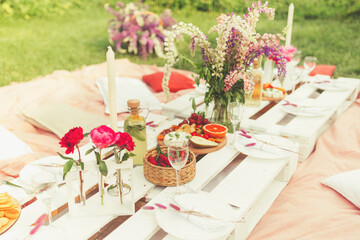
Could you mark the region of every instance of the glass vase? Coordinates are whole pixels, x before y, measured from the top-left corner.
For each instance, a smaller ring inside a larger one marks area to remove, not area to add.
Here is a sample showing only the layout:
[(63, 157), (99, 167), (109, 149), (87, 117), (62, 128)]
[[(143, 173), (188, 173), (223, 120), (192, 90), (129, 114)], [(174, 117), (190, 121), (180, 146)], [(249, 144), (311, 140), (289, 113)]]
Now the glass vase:
[(229, 117), (227, 109), (227, 105), (223, 104), (220, 100), (215, 98), (212, 104), (209, 105), (210, 111), (209, 119), (211, 123), (214, 123), (221, 124), (227, 127), (229, 133), (233, 133), (233, 127)]
[(69, 195), (73, 196), (73, 201), (75, 197), (77, 203), (79, 203), (83, 206), (87, 205), (86, 204), (86, 199), (84, 179), (84, 173), (79, 166), (72, 166), (74, 167), (70, 170), (66, 176), (65, 180), (70, 189)]

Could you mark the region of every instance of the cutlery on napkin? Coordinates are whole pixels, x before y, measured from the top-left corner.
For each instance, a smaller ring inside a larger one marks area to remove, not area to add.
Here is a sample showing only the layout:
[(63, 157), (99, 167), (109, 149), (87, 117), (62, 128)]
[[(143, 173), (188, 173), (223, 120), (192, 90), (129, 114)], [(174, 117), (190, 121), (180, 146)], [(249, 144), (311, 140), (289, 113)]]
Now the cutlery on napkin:
[(277, 146), (277, 145), (273, 143), (269, 143), (258, 138), (254, 135), (251, 135), (244, 130), (241, 129), (241, 133), (239, 134), (238, 141), (245, 147), (249, 147), (277, 155), (283, 155), (285, 151), (294, 153), (298, 154), (300, 153), (291, 150), (287, 148), (281, 146)]

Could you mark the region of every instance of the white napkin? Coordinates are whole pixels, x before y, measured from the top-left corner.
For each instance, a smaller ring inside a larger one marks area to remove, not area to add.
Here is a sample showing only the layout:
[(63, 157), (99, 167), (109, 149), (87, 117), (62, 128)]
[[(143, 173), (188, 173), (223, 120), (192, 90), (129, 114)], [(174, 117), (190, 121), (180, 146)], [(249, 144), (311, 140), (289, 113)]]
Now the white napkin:
[[(117, 112), (124, 112), (128, 111), (127, 104), (127, 100), (132, 99), (140, 99), (140, 104), (143, 102), (147, 102), (150, 110), (161, 110), (161, 106), (160, 102), (151, 92), (148, 88), (145, 83), (138, 79), (128, 78), (116, 78), (116, 94)], [(98, 79), (96, 83), (99, 88), (101, 94), (103, 98), (105, 105), (105, 113), (109, 114), (109, 106), (108, 85), (108, 81), (106, 77)]]
[[(239, 142), (246, 147), (246, 145), (255, 143), (255, 145), (247, 146), (247, 147), (256, 149), (274, 154), (281, 155), (285, 154), (284, 153), (284, 150), (282, 150), (279, 148), (278, 147), (267, 144), (264, 143), (255, 139), (254, 137), (248, 138), (242, 135), (239, 135), (237, 137), (237, 141)], [(247, 134), (247, 135), (251, 136), (248, 134)], [(241, 134), (241, 132), (239, 133)]]
[[(225, 220), (216, 219), (217, 217), (213, 211), (207, 206), (198, 202), (194, 202), (191, 198), (181, 197), (181, 194), (180, 197), (176, 198), (177, 205), (178, 203), (183, 211), (184, 209), (203, 213), (204, 214), (209, 215), (214, 218), (202, 217), (184, 213), (180, 213), (181, 216), (187, 219), (194, 224), (199, 227), (207, 231), (214, 231), (218, 229), (219, 228), (227, 226), (229, 222)], [(216, 208), (216, 206), (213, 207)]]

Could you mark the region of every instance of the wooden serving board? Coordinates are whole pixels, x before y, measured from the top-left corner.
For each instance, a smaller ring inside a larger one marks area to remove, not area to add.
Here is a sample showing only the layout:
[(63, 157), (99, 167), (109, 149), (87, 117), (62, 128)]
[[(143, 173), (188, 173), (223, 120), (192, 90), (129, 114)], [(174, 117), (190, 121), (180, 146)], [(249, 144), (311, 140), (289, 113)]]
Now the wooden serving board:
[(21, 212), (21, 205), (18, 200), (14, 198), (11, 195), (10, 198), (13, 203), (13, 204), (17, 204), (17, 208), (14, 209), (16, 209), (20, 212), (19, 213), (18, 217), (13, 219), (9, 219), (9, 220), (8, 224), (2, 227), (0, 227), (0, 235), (7, 231), (9, 228), (13, 226), (20, 216)]
[[(199, 148), (194, 147), (190, 141), (190, 143), (189, 150), (193, 152), (196, 155), (206, 154), (209, 153), (214, 152), (222, 148), (226, 145), (227, 141), (227, 137), (225, 136), (221, 142), (216, 146), (215, 147)], [(163, 146), (165, 145), (163, 140), (157, 140), (157, 142), (159, 146)]]

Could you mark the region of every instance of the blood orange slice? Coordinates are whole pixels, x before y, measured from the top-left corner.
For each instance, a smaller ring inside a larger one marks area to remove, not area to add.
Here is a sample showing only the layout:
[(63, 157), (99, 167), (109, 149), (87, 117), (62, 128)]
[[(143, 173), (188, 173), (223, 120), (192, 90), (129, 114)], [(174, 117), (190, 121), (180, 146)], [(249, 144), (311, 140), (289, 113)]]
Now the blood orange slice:
[(219, 124), (208, 124), (204, 126), (202, 128), (205, 134), (209, 135), (209, 137), (216, 138), (223, 138), (226, 134), (228, 132), (228, 128), (226, 126)]

